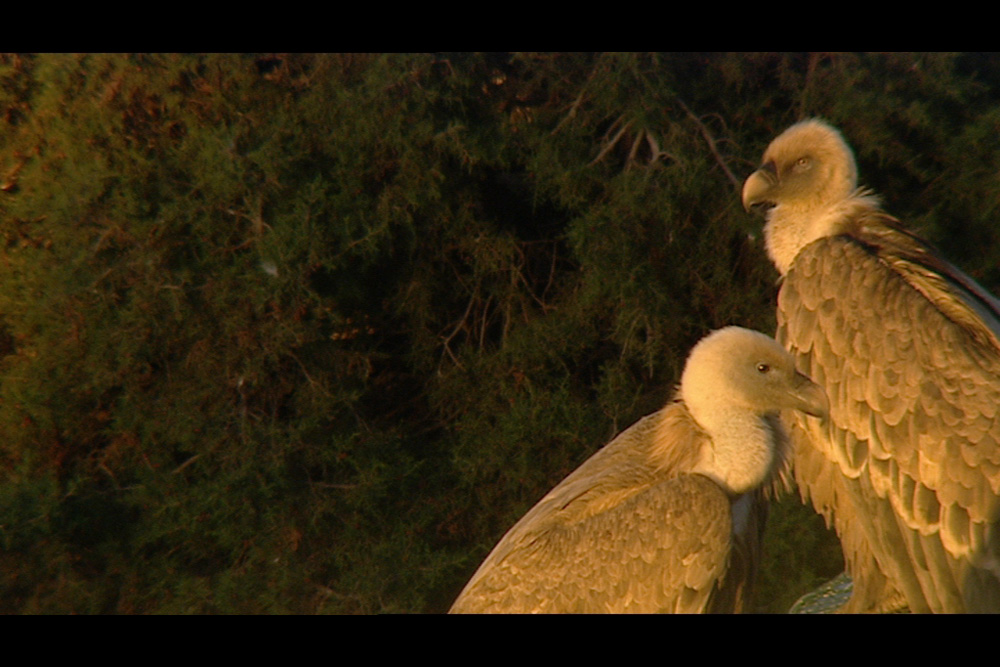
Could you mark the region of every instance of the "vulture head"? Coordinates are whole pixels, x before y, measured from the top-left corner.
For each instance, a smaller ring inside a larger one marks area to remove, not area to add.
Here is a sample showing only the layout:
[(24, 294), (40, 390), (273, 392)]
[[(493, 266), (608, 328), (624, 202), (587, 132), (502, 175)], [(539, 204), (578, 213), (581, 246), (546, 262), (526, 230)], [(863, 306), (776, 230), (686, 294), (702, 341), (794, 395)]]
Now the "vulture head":
[(776, 413), (786, 409), (797, 410), (825, 419), (828, 411), (828, 400), (824, 390), (795, 368), (793, 357), (773, 339), (761, 333), (737, 327), (726, 327), (705, 337), (692, 349), (681, 378), (680, 395), (694, 420), (711, 438), (695, 471), (712, 478), (731, 494), (739, 494), (761, 485), (775, 465)]
[(784, 274), (794, 258), (803, 247), (816, 239), (838, 233), (839, 225), (853, 209), (852, 202), (872, 202), (871, 198), (861, 196), (857, 189), (857, 168), (853, 153), (837, 130), (821, 120), (811, 119), (795, 124), (773, 140), (764, 153), (762, 166), (747, 178), (742, 189), (742, 203), (747, 210), (758, 207), (765, 209), (768, 221), (765, 231), (768, 253), (780, 272)]

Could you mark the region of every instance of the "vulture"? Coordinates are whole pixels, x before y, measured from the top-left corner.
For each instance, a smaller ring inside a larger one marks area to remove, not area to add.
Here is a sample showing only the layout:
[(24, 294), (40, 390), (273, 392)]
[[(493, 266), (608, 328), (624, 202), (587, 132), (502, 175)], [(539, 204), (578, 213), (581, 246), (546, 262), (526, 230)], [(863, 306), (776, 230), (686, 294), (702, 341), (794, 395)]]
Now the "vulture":
[(766, 334), (730, 326), (707, 335), (690, 351), (676, 396), (661, 410), (638, 421), (597, 452), (546, 495), (506, 533), (472, 577), (451, 608), (451, 613), (714, 613), (742, 611), (748, 600), (759, 555), (759, 543), (767, 509), (763, 487), (781, 482), (786, 467), (788, 438), (777, 416), (781, 410), (799, 410), (816, 417), (825, 415), (827, 399), (820, 387), (795, 369), (791, 355)]
[(777, 304), (777, 338), (795, 357), (798, 368), (824, 387), (830, 401), (829, 418), (822, 423), (786, 415), (793, 451), (793, 475), (804, 501), (810, 501), (839, 535), (854, 589), (844, 612), (1000, 612), (1000, 302), (885, 211), (871, 191), (858, 188), (855, 158), (839, 132), (818, 118), (798, 122), (774, 139), (764, 153), (762, 166), (743, 183), (742, 201), (745, 208), (764, 207), (766, 251), (781, 275)]

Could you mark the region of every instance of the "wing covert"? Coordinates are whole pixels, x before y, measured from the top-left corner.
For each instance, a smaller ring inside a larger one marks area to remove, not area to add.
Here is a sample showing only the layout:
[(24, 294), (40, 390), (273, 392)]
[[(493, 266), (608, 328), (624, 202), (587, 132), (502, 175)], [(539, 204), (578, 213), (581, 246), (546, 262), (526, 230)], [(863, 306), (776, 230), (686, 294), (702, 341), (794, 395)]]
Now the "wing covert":
[(695, 613), (707, 610), (718, 580), (727, 572), (732, 520), (729, 499), (713, 481), (699, 475), (682, 475), (653, 485), (613, 507), (571, 523), (545, 522), (545, 527), (507, 534), (504, 558), (490, 564), (489, 570), (471, 584), (452, 611), (469, 612), (647, 613), (662, 612)]

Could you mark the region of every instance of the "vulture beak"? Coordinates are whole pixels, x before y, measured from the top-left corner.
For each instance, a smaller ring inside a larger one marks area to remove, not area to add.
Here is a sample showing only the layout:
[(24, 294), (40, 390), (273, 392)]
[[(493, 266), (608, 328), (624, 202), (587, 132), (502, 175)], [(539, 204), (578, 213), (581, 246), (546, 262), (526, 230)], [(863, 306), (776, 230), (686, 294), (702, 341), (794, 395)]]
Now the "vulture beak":
[(817, 417), (824, 421), (829, 417), (829, 400), (824, 389), (802, 373), (796, 371), (793, 386), (790, 392), (791, 407), (812, 416)]
[(746, 211), (750, 211), (752, 207), (762, 205), (773, 205), (774, 201), (770, 197), (773, 190), (779, 185), (776, 164), (772, 161), (768, 161), (746, 179), (742, 191), (742, 202)]

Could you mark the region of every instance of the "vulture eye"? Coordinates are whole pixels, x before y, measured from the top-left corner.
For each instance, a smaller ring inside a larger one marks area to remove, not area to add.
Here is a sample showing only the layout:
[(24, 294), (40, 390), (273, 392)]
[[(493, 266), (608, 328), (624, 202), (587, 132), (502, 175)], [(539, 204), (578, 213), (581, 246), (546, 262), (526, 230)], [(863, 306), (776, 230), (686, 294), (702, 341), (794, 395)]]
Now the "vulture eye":
[(795, 163), (794, 170), (798, 172), (805, 171), (811, 167), (811, 159), (807, 157), (800, 157)]
[(766, 374), (770, 372), (771, 368), (768, 364), (763, 363), (759, 363), (756, 367), (757, 371), (762, 374)]

